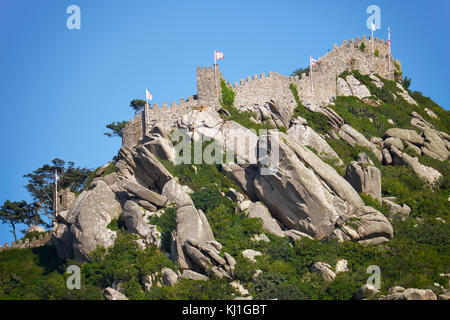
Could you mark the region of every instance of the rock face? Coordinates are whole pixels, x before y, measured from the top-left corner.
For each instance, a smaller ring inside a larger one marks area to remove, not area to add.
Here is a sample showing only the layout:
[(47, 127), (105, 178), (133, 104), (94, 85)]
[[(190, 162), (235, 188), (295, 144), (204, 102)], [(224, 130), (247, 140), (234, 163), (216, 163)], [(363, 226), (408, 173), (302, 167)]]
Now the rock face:
[(108, 185), (103, 180), (98, 180), (92, 185), (90, 190), (84, 191), (78, 196), (69, 211), (66, 219), (66, 223), (61, 223), (53, 230), (52, 241), (56, 246), (59, 256), (63, 258), (69, 258), (73, 256), (77, 261), (89, 261), (89, 254), (98, 246), (109, 247), (113, 245), (116, 237), (116, 233), (107, 227), (111, 220), (117, 218), (122, 210), (119, 202), (115, 194)]
[(163, 283), (166, 285), (171, 286), (175, 285), (178, 281), (178, 276), (172, 269), (168, 268), (163, 268), (161, 271), (161, 272), (163, 279)]
[(333, 281), (336, 276), (336, 275), (333, 271), (331, 266), (327, 263), (321, 262), (315, 262), (311, 267), (311, 272), (319, 273), (327, 283)]
[(157, 230), (156, 226), (150, 225), (144, 219), (145, 214), (145, 210), (134, 202), (129, 200), (125, 202), (123, 209), (123, 216), (128, 231), (137, 234), (142, 238), (138, 240), (142, 247), (146, 247), (152, 245), (160, 246), (161, 242), (161, 233)]
[[(214, 275), (220, 278), (232, 279), (234, 272), (234, 264), (230, 263), (231, 259), (225, 259), (220, 256), (222, 245), (215, 240), (208, 221), (202, 210), (197, 210), (192, 200), (187, 192), (187, 188), (182, 186), (174, 178), (164, 186), (162, 194), (167, 197), (169, 203), (174, 203), (177, 207), (176, 230), (172, 235), (171, 255), (173, 260), (179, 263), (180, 269), (184, 270), (189, 269), (201, 273), (205, 273), (209, 275)], [(225, 257), (228, 255), (231, 258), (226, 252)]]
[(408, 141), (414, 144), (417, 144), (422, 145), (424, 141), (424, 140), (416, 131), (412, 130), (395, 128), (390, 128), (392, 129), (388, 129), (385, 133), (386, 136), (390, 137), (399, 138), (397, 139)]
[[(333, 235), (337, 222), (341, 220), (346, 221), (353, 217), (364, 220), (363, 226), (355, 233), (362, 232), (354, 239), (363, 240), (383, 234), (388, 238), (392, 238), (392, 229), (389, 223), (382, 214), (372, 209), (370, 218), (364, 210), (364, 203), (352, 186), (333, 169), (307, 148), (289, 139), (283, 134), (269, 133), (268, 137), (261, 137), (259, 143), (266, 144), (259, 147), (269, 150), (269, 158), (270, 156), (271, 145), (279, 145), (279, 166), (277, 174), (264, 176), (257, 176), (254, 182), (257, 197), (266, 205), (274, 216), (287, 228), (297, 230), (320, 239)], [(275, 165), (262, 163), (259, 165)]]
[(359, 132), (350, 126), (345, 123), (340, 129), (338, 133), (342, 140), (346, 141), (348, 143), (352, 146), (359, 145), (367, 148), (373, 152), (380, 162), (383, 157), (381, 152), (376, 145), (371, 142)]
[(380, 300), (437, 300), (437, 297), (432, 290), (427, 289), (427, 290), (416, 289), (414, 288), (408, 288), (410, 289), (405, 289), (402, 293), (401, 290), (400, 290), (390, 294), (390, 295), (380, 297), (379, 301)]
[(366, 97), (370, 97), (371, 95), (370, 91), (367, 88), (367, 87), (362, 84), (352, 75), (348, 75), (345, 80), (350, 88), (352, 93), (351, 95), (358, 97), (360, 99), (362, 99)]
[(374, 286), (369, 284), (366, 284), (362, 286), (361, 285), (360, 289), (356, 292), (354, 297), (356, 300), (360, 300), (367, 299), (379, 293), (379, 289), (378, 291)]
[(243, 257), (249, 260), (254, 263), (256, 262), (256, 258), (257, 256), (261, 256), (262, 254), (261, 252), (250, 249), (247, 249), (242, 252)]
[(393, 229), (391, 225), (384, 215), (371, 207), (366, 206), (359, 209), (355, 212), (353, 217), (342, 223), (340, 228), (334, 231), (334, 235), (341, 240), (346, 240), (359, 241), (363, 243), (371, 243), (375, 245), (385, 242), (393, 238)]
[(284, 237), (284, 233), (278, 223), (271, 215), (267, 208), (260, 202), (254, 203), (250, 201), (246, 201), (239, 207), (247, 209), (248, 214), (249, 218), (258, 218), (262, 220), (263, 224), (263, 229), (277, 236)]
[(172, 143), (165, 129), (158, 125), (155, 125), (151, 130), (148, 135), (145, 136), (142, 142), (143, 145), (153, 154), (164, 160), (168, 160), (175, 164), (176, 153)]
[(357, 162), (353, 161), (347, 166), (346, 173), (344, 178), (351, 184), (358, 193), (362, 193), (367, 194), (371, 196), (381, 202), (381, 171), (377, 168), (373, 166), (369, 163), (367, 155), (364, 154), (364, 158)]
[(291, 126), (287, 132), (287, 135), (291, 138), (296, 140), (299, 144), (312, 147), (318, 152), (319, 156), (330, 159), (337, 159), (339, 164), (342, 164), (342, 161), (333, 149), (329, 145), (324, 138), (317, 133), (308, 126), (300, 123)]
[(417, 157), (410, 157), (407, 153), (403, 152), (403, 153), (394, 147), (392, 147), (391, 152), (394, 156), (394, 160), (396, 160), (400, 163), (404, 163), (410, 166), (418, 176), (428, 182), (432, 187), (443, 175), (435, 169), (421, 164)]
[(107, 300), (128, 300), (128, 298), (124, 295), (118, 291), (110, 287), (107, 288), (103, 290), (103, 294)]

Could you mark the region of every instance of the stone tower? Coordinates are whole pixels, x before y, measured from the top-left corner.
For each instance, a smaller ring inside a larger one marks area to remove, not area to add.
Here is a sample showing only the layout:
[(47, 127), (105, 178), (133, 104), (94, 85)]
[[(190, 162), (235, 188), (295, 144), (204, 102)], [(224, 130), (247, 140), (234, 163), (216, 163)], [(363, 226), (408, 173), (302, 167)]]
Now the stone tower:
[(197, 92), (198, 102), (200, 106), (216, 106), (220, 104), (220, 85), (221, 73), (217, 64), (215, 73), (213, 67), (203, 67), (203, 70), (201, 67), (197, 67)]

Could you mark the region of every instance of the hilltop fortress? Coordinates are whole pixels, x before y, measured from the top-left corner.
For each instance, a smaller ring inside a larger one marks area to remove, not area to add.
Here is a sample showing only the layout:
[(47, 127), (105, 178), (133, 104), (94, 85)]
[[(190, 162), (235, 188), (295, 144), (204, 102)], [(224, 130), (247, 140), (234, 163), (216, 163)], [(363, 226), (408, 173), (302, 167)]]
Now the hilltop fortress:
[[(333, 49), (319, 59), (319, 65), (313, 68), (312, 84), (315, 92), (311, 91), (311, 77), (305, 73), (300, 76), (286, 76), (273, 72), (250, 76), (232, 84), (228, 81), (228, 85), (235, 93), (235, 106), (241, 110), (252, 109), (256, 106), (261, 106), (270, 101), (295, 107), (296, 103), (290, 88), (290, 84), (295, 84), (298, 88), (300, 100), (306, 105), (320, 106), (324, 107), (330, 104), (338, 94), (338, 76), (347, 69), (357, 69), (363, 74), (369, 75), (377, 74), (387, 79), (393, 80), (396, 74), (401, 74), (401, 65), (398, 60), (394, 60), (389, 55), (387, 43), (375, 37), (375, 51), (372, 47), (372, 41), (363, 36), (345, 41), (339, 46), (335, 44)], [(123, 133), (123, 145), (131, 147), (136, 146), (144, 136), (156, 122), (167, 129), (176, 128), (180, 119), (195, 108), (206, 107), (220, 108), (220, 84), (221, 74), (220, 69), (216, 65), (216, 82), (214, 76), (214, 67), (197, 67), (197, 94), (186, 98), (181, 98), (178, 104), (174, 101), (170, 104), (165, 102), (160, 106), (155, 104), (151, 107), (146, 107), (142, 112), (129, 122)], [(363, 43), (365, 50), (360, 49)]]

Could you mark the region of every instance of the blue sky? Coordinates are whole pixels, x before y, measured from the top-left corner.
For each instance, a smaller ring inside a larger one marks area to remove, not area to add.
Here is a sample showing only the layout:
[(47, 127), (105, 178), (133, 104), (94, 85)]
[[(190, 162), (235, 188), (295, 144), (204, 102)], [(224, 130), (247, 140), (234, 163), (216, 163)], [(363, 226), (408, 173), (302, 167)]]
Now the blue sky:
[[(30, 200), (24, 186), (26, 182), (23, 175), (58, 157), (84, 167), (94, 168), (111, 160), (120, 147), (121, 140), (104, 136), (105, 125), (113, 121), (128, 120), (134, 115), (128, 103), (134, 98), (144, 98), (146, 86), (152, 92), (155, 103), (170, 102), (196, 93), (196, 66), (212, 66), (214, 49), (225, 52), (225, 59), (219, 62), (224, 78), (234, 83), (250, 75), (272, 71), (288, 75), (296, 68), (306, 66), (310, 55), (317, 58), (322, 56), (336, 43), (340, 45), (343, 40), (370, 33), (366, 26), (368, 6), (374, 4), (381, 8), (381, 29), (375, 33), (377, 37), (387, 39), (387, 26), (391, 26), (393, 55), (402, 62), (404, 73), (413, 79), (411, 89), (421, 91), (447, 109), (450, 105), (450, 93), (448, 82), (450, 72), (449, 1), (365, 1), (361, 0), (269, 1), (263, 0), (219, 1), (69, 0), (0, 0), (0, 92), (1, 122), (4, 127), (1, 139), (2, 155), (0, 159), (0, 204), (7, 200)], [(68, 30), (66, 26), (66, 8), (73, 3), (81, 8), (81, 30)], [(0, 243), (13, 240), (8, 226), (0, 225)]]

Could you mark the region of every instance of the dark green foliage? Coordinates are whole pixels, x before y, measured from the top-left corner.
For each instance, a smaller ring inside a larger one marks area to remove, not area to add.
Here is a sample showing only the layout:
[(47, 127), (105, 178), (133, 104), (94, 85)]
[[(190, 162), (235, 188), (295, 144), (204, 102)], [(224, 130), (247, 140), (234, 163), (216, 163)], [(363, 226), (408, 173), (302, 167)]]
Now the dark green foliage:
[(107, 228), (113, 231), (125, 231), (126, 227), (124, 219), (122, 214), (121, 213), (117, 219), (110, 220), (112, 221), (108, 224)]
[(12, 202), (7, 199), (0, 208), (0, 221), (3, 223), (9, 223), (12, 229), (11, 232), (13, 233), (15, 241), (17, 241), (16, 229), (16, 225), (23, 223), (30, 224), (34, 216), (35, 210), (32, 205), (30, 205), (24, 201), (18, 202)]
[(119, 232), (113, 247), (106, 249), (100, 247), (91, 254), (92, 258), (92, 263), (83, 263), (82, 268), (83, 277), (87, 283), (103, 288), (109, 287), (115, 281), (120, 281), (123, 285), (125, 295), (131, 299), (141, 299), (145, 297), (140, 283), (140, 279), (148, 274), (158, 272), (165, 267), (175, 268), (173, 264), (165, 255), (153, 246), (149, 247), (143, 251), (134, 240), (138, 239), (136, 235)]
[(264, 273), (257, 277), (254, 283), (253, 290), (256, 299), (266, 300), (270, 299), (287, 300), (304, 300), (305, 296), (303, 292), (295, 284), (287, 282), (285, 277), (277, 273)]
[(408, 90), (411, 84), (412, 79), (407, 77), (406, 75), (403, 79), (402, 84), (403, 87), (407, 90)]
[(374, 56), (377, 57), (379, 56), (379, 51), (377, 48), (374, 53)]
[(128, 123), (128, 121), (123, 121), (119, 122), (113, 122), (107, 125), (105, 127), (111, 131), (105, 133), (103, 134), (109, 137), (122, 137), (123, 135), (123, 130)]
[(24, 176), (28, 182), (26, 188), (29, 192), (36, 203), (40, 204), (36, 209), (42, 220), (46, 217), (50, 219), (55, 216), (54, 208), (55, 190), (54, 186), (55, 172), (57, 170), (59, 177), (58, 184), (59, 190), (70, 188), (71, 191), (77, 193), (83, 189), (92, 170), (85, 168), (76, 167), (73, 162), (66, 162), (63, 160), (57, 158), (51, 161), (51, 164), (44, 164), (41, 168), (37, 169), (31, 173)]
[(66, 300), (97, 299), (101, 299), (102, 297), (100, 288), (82, 282), (81, 290), (69, 290), (66, 286), (66, 280), (69, 274), (64, 274), (65, 269), (61, 264), (57, 257), (55, 248), (51, 247), (41, 247), (33, 249), (13, 249), (0, 252), (0, 300), (4, 299), (19, 300), (47, 300), (62, 299)]
[(130, 102), (130, 106), (135, 112), (136, 113), (142, 110), (145, 106), (147, 102), (144, 100), (139, 99), (135, 99)]
[(365, 44), (363, 43), (361, 43), (360, 47), (359, 45), (359, 50), (362, 52), (366, 51), (365, 50)]
[(164, 212), (160, 217), (154, 216), (148, 221), (153, 225), (157, 225), (161, 229), (162, 237), (162, 243), (161, 248), (166, 252), (170, 252), (171, 246), (171, 237), (172, 231), (176, 230), (176, 216), (177, 208), (172, 206), (173, 207), (166, 208)]
[(301, 78), (303, 73), (305, 73), (307, 77), (308, 75), (309, 77), (310, 68), (309, 66), (305, 68), (299, 68), (293, 71), (291, 75), (292, 76), (299, 76), (299, 78)]
[(222, 96), (222, 100), (221, 102), (223, 107), (227, 109), (232, 108), (234, 107), (235, 97), (235, 93), (232, 89), (227, 86), (226, 82), (222, 79), (221, 80), (221, 86)]
[[(411, 215), (423, 217), (440, 217), (445, 219), (450, 216), (450, 210), (447, 202), (449, 189), (439, 189), (434, 190), (430, 189), (427, 184), (420, 180), (411, 168), (406, 166), (382, 166), (382, 191), (384, 196), (396, 196), (398, 203), (406, 203), (412, 210)], [(447, 170), (446, 175), (449, 175)]]

